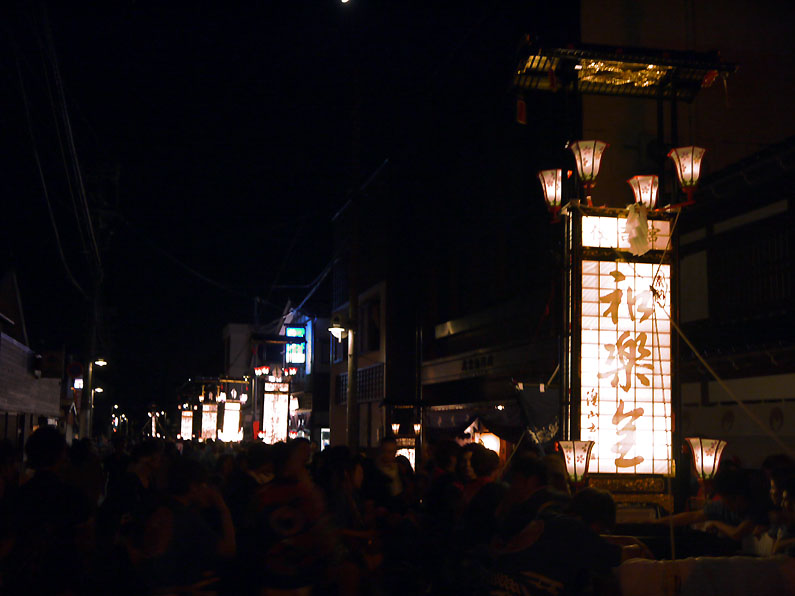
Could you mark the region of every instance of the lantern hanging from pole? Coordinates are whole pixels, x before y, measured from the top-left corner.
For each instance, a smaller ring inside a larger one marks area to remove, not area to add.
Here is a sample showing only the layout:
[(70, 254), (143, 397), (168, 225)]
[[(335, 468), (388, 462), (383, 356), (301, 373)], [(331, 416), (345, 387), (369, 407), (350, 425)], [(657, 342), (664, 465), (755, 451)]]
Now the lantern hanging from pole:
[(560, 210), (562, 194), (562, 169), (555, 169), (553, 170), (543, 170), (538, 172), (538, 177), (541, 182), (544, 197), (549, 209), (552, 213), (556, 213)]
[(711, 480), (717, 472), (722, 454), (727, 442), (719, 439), (712, 439), (697, 437), (686, 438), (692, 449), (695, 467), (700, 479), (705, 480)]
[(656, 202), (658, 190), (658, 176), (654, 175), (647, 175), (643, 176), (639, 175), (626, 180), (634, 192), (635, 202), (643, 205), (648, 209), (653, 209)]
[(602, 154), (608, 144), (602, 141), (596, 140), (576, 141), (569, 146), (574, 155), (576, 160), (578, 175), (586, 191), (588, 206), (592, 206), (591, 192), (595, 184), (595, 180), (598, 175)]
[(595, 443), (590, 441), (559, 441), (559, 445), (563, 452), (569, 477), (574, 484), (581, 483), (587, 473), (589, 464), (591, 451)]
[(673, 149), (669, 152), (668, 156), (674, 161), (679, 182), (681, 187), (688, 197), (688, 202), (692, 204), (694, 191), (699, 179), (701, 162), (706, 149), (694, 146), (687, 146)]

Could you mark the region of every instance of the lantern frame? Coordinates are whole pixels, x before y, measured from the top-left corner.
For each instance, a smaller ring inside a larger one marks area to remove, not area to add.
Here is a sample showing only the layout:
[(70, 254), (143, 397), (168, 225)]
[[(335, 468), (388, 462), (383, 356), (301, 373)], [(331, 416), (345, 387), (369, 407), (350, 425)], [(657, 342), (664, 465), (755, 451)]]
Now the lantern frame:
[(554, 215), (561, 210), (562, 195), (563, 169), (551, 169), (549, 170), (542, 170), (538, 172), (538, 177), (540, 181), (544, 195), (545, 201), (549, 209)]
[(627, 182), (632, 189), (636, 203), (642, 204), (648, 209), (653, 209), (657, 200), (659, 184), (659, 177), (655, 175), (637, 175), (627, 180)]
[(581, 140), (570, 144), (569, 148), (574, 155), (576, 162), (578, 175), (581, 182), (586, 191), (586, 197), (588, 206), (592, 206), (591, 192), (595, 184), (595, 180), (599, 172), (603, 152), (609, 145), (605, 142), (597, 140)]
[(671, 158), (675, 165), (677, 176), (680, 186), (687, 196), (689, 204), (694, 202), (693, 199), (694, 191), (699, 181), (701, 164), (703, 157), (706, 152), (705, 148), (694, 146), (685, 146), (672, 149), (667, 156)]
[(582, 482), (587, 474), (590, 461), (591, 452), (595, 444), (593, 440), (583, 441), (580, 440), (576, 441), (557, 441), (563, 453), (568, 475), (573, 484), (578, 484)]
[(700, 437), (686, 437), (685, 439), (690, 445), (693, 456), (693, 462), (700, 479), (704, 481), (712, 480), (715, 476), (719, 468), (720, 461), (727, 442), (720, 439), (712, 439)]

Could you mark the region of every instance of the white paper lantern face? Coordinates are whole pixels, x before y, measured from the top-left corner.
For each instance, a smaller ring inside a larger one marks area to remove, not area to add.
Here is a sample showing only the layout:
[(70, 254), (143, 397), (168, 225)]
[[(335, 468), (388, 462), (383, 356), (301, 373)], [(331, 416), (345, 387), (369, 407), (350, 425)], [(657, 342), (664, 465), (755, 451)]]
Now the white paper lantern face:
[(590, 441), (558, 441), (563, 453), (568, 475), (573, 482), (581, 482), (587, 472), (591, 451), (595, 443)]
[(547, 205), (552, 209), (556, 209), (560, 207), (562, 194), (562, 169), (544, 170), (539, 172), (538, 176), (541, 183)]
[(608, 145), (604, 142), (597, 140), (586, 140), (584, 141), (578, 141), (570, 145), (570, 149), (574, 154), (577, 164), (578, 174), (582, 182), (588, 184), (592, 185), (598, 174), (603, 152)]
[(697, 184), (699, 179), (701, 162), (706, 150), (704, 148), (693, 146), (689, 146), (672, 149), (668, 155), (675, 163), (678, 179), (680, 184), (683, 189), (694, 188)]
[(695, 467), (697, 472), (702, 479), (707, 480), (712, 479), (717, 472), (722, 454), (727, 443), (719, 439), (709, 439), (697, 437), (690, 437), (685, 439), (690, 444), (693, 454)]
[(635, 202), (643, 205), (648, 209), (653, 209), (657, 199), (658, 187), (658, 176), (654, 175), (647, 175), (645, 176), (636, 176), (626, 181), (633, 190), (635, 198)]

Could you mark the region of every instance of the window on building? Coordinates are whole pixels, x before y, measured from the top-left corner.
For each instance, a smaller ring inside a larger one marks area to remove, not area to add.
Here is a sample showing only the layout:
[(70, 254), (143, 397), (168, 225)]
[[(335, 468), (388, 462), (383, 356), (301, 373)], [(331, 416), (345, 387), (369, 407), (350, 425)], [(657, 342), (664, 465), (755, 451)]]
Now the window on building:
[(367, 352), (380, 350), (381, 344), (381, 302), (380, 297), (368, 300), (363, 303), (360, 309), (360, 317), (359, 326), (360, 332), (359, 347), (361, 351)]
[(348, 341), (347, 337), (339, 341), (335, 339), (331, 339), (331, 357), (332, 363), (338, 363), (343, 361), (347, 359), (348, 351)]

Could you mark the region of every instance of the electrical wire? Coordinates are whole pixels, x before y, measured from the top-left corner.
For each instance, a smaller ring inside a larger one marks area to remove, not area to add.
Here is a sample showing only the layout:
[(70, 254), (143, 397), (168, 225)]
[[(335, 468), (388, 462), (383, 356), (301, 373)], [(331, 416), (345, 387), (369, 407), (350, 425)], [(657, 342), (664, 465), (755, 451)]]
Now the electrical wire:
[(44, 27), (51, 64), (53, 71), (60, 110), (64, 125), (67, 147), (71, 155), (80, 204), (84, 212), (85, 218), (94, 264), (98, 278), (101, 279), (103, 275), (101, 257), (91, 216), (79, 161), (76, 149), (61, 75), (54, 43), (46, 12), (46, 7), (44, 7)]
[[(143, 241), (151, 248), (158, 253), (164, 256), (181, 268), (195, 277), (217, 288), (238, 296), (253, 300), (255, 297), (210, 278), (191, 267), (169, 252), (160, 247), (149, 238), (137, 229), (135, 225), (131, 222), (123, 215), (119, 214), (120, 219), (130, 231)], [(274, 306), (272, 303), (265, 302)]]
[(48, 189), (36, 143), (31, 120), (28, 97), (25, 88), (18, 57), (17, 49), (15, 46), (15, 59), (18, 77), (25, 110), (26, 123), (36, 166), (49, 216), (54, 233), (59, 256), (70, 281), (85, 299), (90, 300), (87, 293), (79, 283), (72, 272), (66, 260), (59, 231), (50, 200)]

